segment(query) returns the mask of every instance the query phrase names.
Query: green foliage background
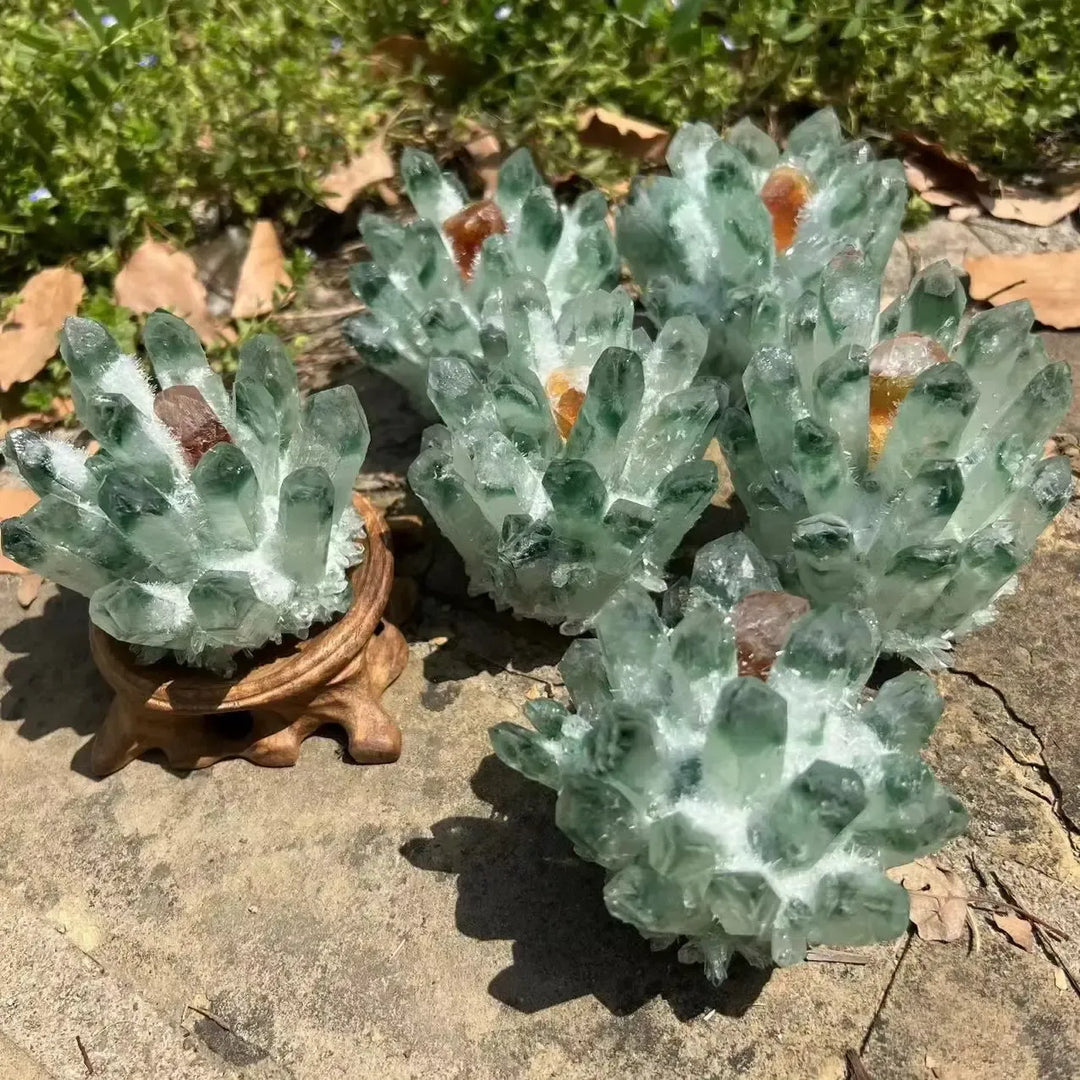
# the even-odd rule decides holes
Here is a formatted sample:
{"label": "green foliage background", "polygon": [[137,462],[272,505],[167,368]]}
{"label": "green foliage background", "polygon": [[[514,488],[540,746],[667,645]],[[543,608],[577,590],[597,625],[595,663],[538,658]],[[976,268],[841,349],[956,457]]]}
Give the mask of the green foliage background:
{"label": "green foliage background", "polygon": [[[742,114],[833,103],[852,130],[887,133],[906,128],[921,131],[1001,175],[1069,164],[1080,143],[1080,0],[685,0],[674,13],[668,0],[221,0],[4,0],[0,26],[0,279],[9,283],[34,266],[95,249],[104,263],[148,225],[186,238],[193,204],[205,198],[252,212],[267,200],[287,218],[311,203],[320,174],[388,121],[395,141],[426,141],[474,119],[497,127],[506,143],[529,143],[550,173],[571,169],[597,178],[614,167],[602,152],[584,152],[576,140],[575,115],[594,103],[669,126],[698,117],[720,125]],[[398,76],[369,62],[374,43],[395,33],[424,37],[430,52]],[[31,203],[29,194],[46,187],[51,196]]]}

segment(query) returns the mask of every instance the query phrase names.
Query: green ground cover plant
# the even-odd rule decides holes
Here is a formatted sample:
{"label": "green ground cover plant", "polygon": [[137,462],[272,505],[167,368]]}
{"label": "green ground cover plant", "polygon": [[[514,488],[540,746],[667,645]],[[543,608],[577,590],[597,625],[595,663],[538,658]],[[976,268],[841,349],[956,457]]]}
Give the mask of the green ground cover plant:
{"label": "green ground cover plant", "polygon": [[[832,103],[850,128],[869,135],[916,128],[1001,175],[1068,165],[1080,141],[1080,39],[1073,32],[1080,3],[1056,0],[687,0],[676,10],[665,0],[323,0],[7,0],[0,16],[0,281],[8,288],[33,266],[90,251],[103,264],[149,224],[187,240],[195,211],[209,203],[247,215],[259,208],[294,218],[313,201],[324,170],[392,120],[391,141],[417,143],[461,133],[469,119],[496,126],[506,145],[528,144],[549,174],[572,170],[594,179],[634,170],[578,143],[575,116],[588,105],[602,105],[670,127],[694,118],[720,125],[747,113],[761,117],[785,107],[793,116]],[[371,58],[377,44],[393,34],[422,38],[426,47],[394,66]]]}

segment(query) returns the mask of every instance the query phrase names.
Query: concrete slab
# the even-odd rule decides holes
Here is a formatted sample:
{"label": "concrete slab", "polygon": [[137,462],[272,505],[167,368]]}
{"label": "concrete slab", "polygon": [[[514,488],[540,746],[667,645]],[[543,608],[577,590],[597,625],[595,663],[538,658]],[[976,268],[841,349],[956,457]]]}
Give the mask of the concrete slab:
{"label": "concrete slab", "polygon": [[[87,654],[85,602],[46,586],[27,612],[17,607],[14,579],[0,576],[0,891],[12,901],[0,913],[0,1066],[30,1076],[85,1076],[72,1033],[102,1033],[87,1050],[119,1077],[235,1076],[247,1080],[346,1080],[663,1077],[841,1080],[846,1050],[861,1048],[873,1078],[931,1078],[926,1056],[973,1080],[1069,1075],[1080,1055],[1078,996],[1059,987],[1061,962],[1080,972],[1080,875],[1070,820],[1078,775],[1070,735],[1080,660],[1063,599],[1075,592],[1080,526],[1072,515],[1053,530],[998,623],[962,648],[958,672],[939,680],[949,706],[927,757],[971,809],[972,830],[939,857],[979,890],[981,874],[999,873],[1035,911],[1071,933],[1059,957],[1022,953],[975,913],[979,945],[899,942],[867,950],[860,965],[812,964],[772,973],[739,968],[720,990],[605,914],[599,870],[578,860],[553,824],[550,794],[501,766],[489,753],[486,731],[546,684],[560,694],[556,664],[567,642],[553,631],[496,614],[487,601],[465,599],[460,564],[443,548],[413,561],[425,594],[410,635],[411,663],[384,701],[404,728],[405,752],[397,765],[363,768],[348,764],[334,738],[310,739],[296,768],[274,771],[235,761],[184,776],[143,760],[102,782],[87,777],[85,745],[109,700]],[[9,985],[20,1007],[5,1009]]]}

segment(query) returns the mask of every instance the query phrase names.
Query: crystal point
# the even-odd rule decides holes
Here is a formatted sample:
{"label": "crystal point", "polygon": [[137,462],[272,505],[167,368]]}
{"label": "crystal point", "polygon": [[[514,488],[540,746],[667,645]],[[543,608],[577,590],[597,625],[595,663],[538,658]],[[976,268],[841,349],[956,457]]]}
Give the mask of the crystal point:
{"label": "crystal point", "polygon": [[[581,856],[605,867],[604,901],[612,916],[631,925],[659,948],[681,938],[680,960],[704,963],[708,978],[719,981],[737,952],[756,965],[791,964],[805,958],[809,942],[824,945],[864,944],[899,937],[908,922],[906,892],[884,877],[884,868],[929,853],[964,829],[964,809],[936,781],[918,755],[942,709],[931,679],[911,672],[890,681],[868,702],[864,685],[877,651],[865,617],[839,608],[799,615],[806,601],[767,591],[754,551],[727,538],[705,546],[683,600],[663,606],[668,618],[659,620],[653,600],[641,588],[629,587],[607,606],[596,623],[597,638],[574,641],[560,666],[573,708],[540,699],[525,708],[536,731],[502,723],[490,733],[494,749],[503,762],[558,792],[554,819]],[[735,665],[735,641],[752,613],[762,614],[771,640],[788,636],[775,665],[748,678]]]}
{"label": "crystal point", "polygon": [[[347,325],[346,337],[369,362],[404,386],[420,409],[431,414],[425,391],[429,367],[437,360],[451,354],[478,364],[485,361],[489,345],[515,333],[504,321],[504,295],[522,275],[529,275],[541,288],[555,318],[574,299],[617,284],[619,263],[613,238],[606,222],[607,203],[597,191],[582,197],[571,207],[560,206],[550,188],[544,184],[527,150],[515,151],[500,166],[494,197],[469,203],[457,179],[441,170],[432,156],[409,148],[401,157],[401,176],[419,219],[404,229],[375,214],[365,214],[361,229],[374,261],[353,267],[349,283],[370,312]],[[537,371],[543,383],[549,371]]]}
{"label": "crystal point", "polygon": [[[1067,365],[1052,363],[1031,331],[1032,317],[1028,305],[1010,305],[964,317],[966,298],[960,276],[943,263],[918,273],[906,294],[878,316],[876,296],[863,292],[859,277],[873,265],[864,253],[848,252],[830,264],[818,287],[803,294],[769,341],[754,353],[743,376],[747,407],[723,412],[717,432],[736,492],[749,515],[748,534],[790,587],[818,606],[839,603],[866,609],[874,615],[888,651],[901,653],[928,667],[940,666],[954,639],[990,618],[994,599],[1031,553],[1035,540],[1061,506],[1069,484],[1067,463],[1042,463],[1044,441],[1057,429],[1072,393]],[[854,290],[848,297],[835,295],[843,280]]]}
{"label": "crystal point", "polygon": [[231,675],[236,653],[299,634],[345,610],[352,597],[345,571],[361,557],[361,522],[351,504],[352,487],[368,445],[367,422],[351,387],[315,393],[302,408],[295,368],[281,343],[266,334],[243,344],[231,399],[210,367],[193,328],[164,311],[148,317],[143,339],[162,390],[155,395],[138,360],[123,354],[105,329],[87,320],[68,320],[61,344],[72,371],[72,393],[80,419],[102,444],[90,457],[58,440],[23,431],[9,432],[4,449],[42,500],[26,514],[2,523],[2,545],[11,558],[91,598],[91,619],[107,633],[132,645],[137,659],[154,662],[167,652],[180,662]]}
{"label": "crystal point", "polygon": [[498,298],[507,351],[482,363],[463,356],[442,356],[431,362],[427,392],[445,424],[442,435],[411,465],[410,483],[465,560],[472,587],[521,614],[561,623],[565,632],[577,633],[589,626],[605,602],[631,579],[656,584],[668,559],[716,490],[716,468],[702,457],[722,396],[714,382],[691,384],[706,338],[696,320],[682,319],[662,333],[656,345],[633,334],[633,305],[626,293],[585,292],[567,302],[556,319],[543,284],[531,277],[512,278]]}

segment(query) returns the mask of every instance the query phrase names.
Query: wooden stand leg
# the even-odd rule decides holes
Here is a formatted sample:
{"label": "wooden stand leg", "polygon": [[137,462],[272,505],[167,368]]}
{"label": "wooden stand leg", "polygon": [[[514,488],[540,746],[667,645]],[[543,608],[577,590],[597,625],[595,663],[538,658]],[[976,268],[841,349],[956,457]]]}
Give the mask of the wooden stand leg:
{"label": "wooden stand leg", "polygon": [[302,742],[319,728],[333,723],[346,731],[350,756],[360,764],[388,763],[398,759],[401,749],[401,732],[377,703],[385,689],[399,676],[409,658],[407,644],[397,628],[383,621],[360,653],[327,684],[297,698],[287,698],[251,712],[220,712],[203,715],[180,714],[149,709],[141,702],[133,702],[117,696],[93,742],[90,767],[98,777],[110,774],[149,750],[161,750],[173,769],[201,769],[225,758],[242,757],[259,765],[280,767],[296,764]]}

